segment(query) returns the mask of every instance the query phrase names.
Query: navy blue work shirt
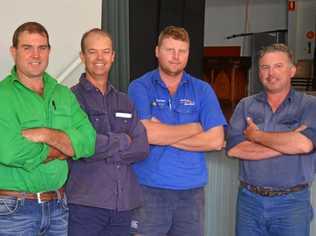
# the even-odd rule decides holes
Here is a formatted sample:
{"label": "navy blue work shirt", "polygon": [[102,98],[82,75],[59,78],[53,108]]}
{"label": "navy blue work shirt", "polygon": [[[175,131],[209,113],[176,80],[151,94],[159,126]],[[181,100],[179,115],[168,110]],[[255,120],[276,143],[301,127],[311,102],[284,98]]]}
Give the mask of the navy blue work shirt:
{"label": "navy blue work shirt", "polygon": [[[228,131],[227,150],[246,140],[243,132],[247,126],[246,118],[251,117],[260,130],[267,131],[291,131],[303,124],[308,127],[301,133],[310,139],[316,147],[316,97],[315,97],[298,92],[292,89],[287,97],[274,113],[268,103],[266,94],[263,92],[243,99],[237,106],[231,119]],[[240,180],[256,186],[263,186],[279,188],[292,187],[304,183],[311,183],[315,172],[316,158],[315,148],[311,153],[295,155],[281,155],[270,159],[262,160],[240,160]]]}
{"label": "navy blue work shirt", "polygon": [[[79,83],[72,88],[82,108],[87,114],[97,133],[95,153],[89,160],[70,161],[70,176],[66,188],[68,200],[70,203],[107,209],[113,209],[121,211],[125,210],[129,210],[140,206],[142,202],[142,193],[136,177],[131,166],[135,162],[145,159],[150,151],[144,126],[140,122],[134,109],[126,94],[118,91],[108,83],[108,91],[104,95],[87,80],[84,73],[80,79]],[[132,139],[131,143],[129,143],[128,135]]]}

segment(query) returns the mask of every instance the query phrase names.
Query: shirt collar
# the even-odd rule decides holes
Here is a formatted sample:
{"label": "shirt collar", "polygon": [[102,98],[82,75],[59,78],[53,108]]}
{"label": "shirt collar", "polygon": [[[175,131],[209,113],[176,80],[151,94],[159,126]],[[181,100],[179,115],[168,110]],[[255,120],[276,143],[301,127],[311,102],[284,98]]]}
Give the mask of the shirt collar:
{"label": "shirt collar", "polygon": [[[91,92],[96,90],[95,86],[88,80],[86,78],[86,73],[82,73],[79,80],[79,84],[87,91]],[[107,91],[105,95],[106,95],[112,92],[113,90],[113,92],[117,92],[117,91],[113,86],[112,84],[108,82],[108,86]]]}
{"label": "shirt collar", "polygon": [[[53,77],[48,74],[49,73],[44,72],[42,79],[43,79],[44,83],[44,96],[46,96],[50,94],[58,83]],[[19,79],[18,74],[17,76],[16,66],[13,66],[12,70],[11,68],[11,82],[14,84],[19,84],[19,86],[22,86],[26,88],[25,85],[23,85]]]}
{"label": "shirt collar", "polygon": [[[162,80],[160,76],[159,70],[157,69],[153,71],[153,80],[161,86],[165,88],[167,88],[165,84]],[[189,81],[189,76],[190,78],[189,74],[188,74],[184,71],[183,75],[180,82],[179,86],[181,86]]]}
{"label": "shirt collar", "polygon": [[[288,103],[292,103],[290,102],[294,101],[295,97],[297,93],[295,90],[296,89],[291,88],[287,96],[283,102],[282,102],[283,104]],[[267,95],[265,91],[263,91],[261,92],[255,96],[255,99],[260,102],[267,102]]]}

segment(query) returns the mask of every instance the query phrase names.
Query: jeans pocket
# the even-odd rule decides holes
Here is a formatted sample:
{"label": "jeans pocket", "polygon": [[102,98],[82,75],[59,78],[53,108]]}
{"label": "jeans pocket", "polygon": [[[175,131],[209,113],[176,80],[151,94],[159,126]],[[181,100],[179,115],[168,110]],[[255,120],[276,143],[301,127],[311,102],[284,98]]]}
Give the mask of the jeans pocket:
{"label": "jeans pocket", "polygon": [[0,196],[0,215],[9,215],[15,213],[17,210],[19,205],[19,201],[18,199],[14,197]]}

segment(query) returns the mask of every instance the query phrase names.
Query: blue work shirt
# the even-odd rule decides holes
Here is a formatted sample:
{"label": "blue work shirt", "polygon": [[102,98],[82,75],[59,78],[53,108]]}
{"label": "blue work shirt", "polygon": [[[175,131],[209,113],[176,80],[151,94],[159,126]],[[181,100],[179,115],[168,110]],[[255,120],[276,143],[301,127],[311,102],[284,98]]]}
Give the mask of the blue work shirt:
{"label": "blue work shirt", "polygon": [[[225,119],[219,105],[216,95],[210,86],[205,82],[197,79],[186,73],[183,76],[176,92],[173,96],[170,96],[168,89],[160,77],[158,69],[144,75],[130,84],[128,93],[134,104],[141,120],[155,118],[165,124],[175,125],[199,122],[205,131],[211,128],[218,126],[226,125]],[[148,158],[143,161],[134,164],[134,168],[141,184],[153,187],[171,189],[190,189],[203,186],[207,183],[207,170],[204,152],[187,151],[166,145],[150,145],[150,153]]]}
{"label": "blue work shirt", "polygon": [[[228,135],[227,150],[246,140],[243,131],[247,126],[246,117],[251,117],[260,130],[267,131],[291,131],[303,124],[308,127],[301,133],[307,137],[316,145],[316,98],[291,89],[287,97],[274,113],[268,103],[266,94],[263,92],[253,96],[248,97],[240,101],[233,114],[228,131]],[[244,181],[252,185],[280,188],[291,187],[304,183],[311,183],[315,172],[316,156],[315,150],[308,154],[288,155],[281,155],[270,159],[253,161],[245,160],[240,160],[240,180]]]}

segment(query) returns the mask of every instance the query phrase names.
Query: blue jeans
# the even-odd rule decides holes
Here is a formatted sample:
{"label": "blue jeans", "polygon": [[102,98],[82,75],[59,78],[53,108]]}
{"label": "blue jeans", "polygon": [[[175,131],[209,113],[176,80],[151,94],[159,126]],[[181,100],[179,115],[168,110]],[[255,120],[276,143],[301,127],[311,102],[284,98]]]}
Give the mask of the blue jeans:
{"label": "blue jeans", "polygon": [[53,200],[46,202],[38,203],[38,200],[18,199],[14,197],[0,196],[0,236],[36,236],[40,235],[51,236],[67,236],[68,214],[68,208],[66,199],[58,200]]}
{"label": "blue jeans", "polygon": [[119,211],[107,209],[92,207],[85,206],[74,204],[69,204],[69,236],[128,236],[130,231],[131,217],[131,211]]}
{"label": "blue jeans", "polygon": [[251,192],[244,188],[240,188],[238,198],[237,205],[236,236],[309,236],[310,228],[310,224],[313,217],[313,211],[310,200],[310,190],[307,188],[299,192],[294,192],[283,196],[265,197]]}
{"label": "blue jeans", "polygon": [[136,209],[133,215],[131,225],[131,232],[143,236],[204,236],[204,189],[200,188],[185,190],[174,190],[146,187],[148,186],[142,186],[144,195],[144,206]]}

